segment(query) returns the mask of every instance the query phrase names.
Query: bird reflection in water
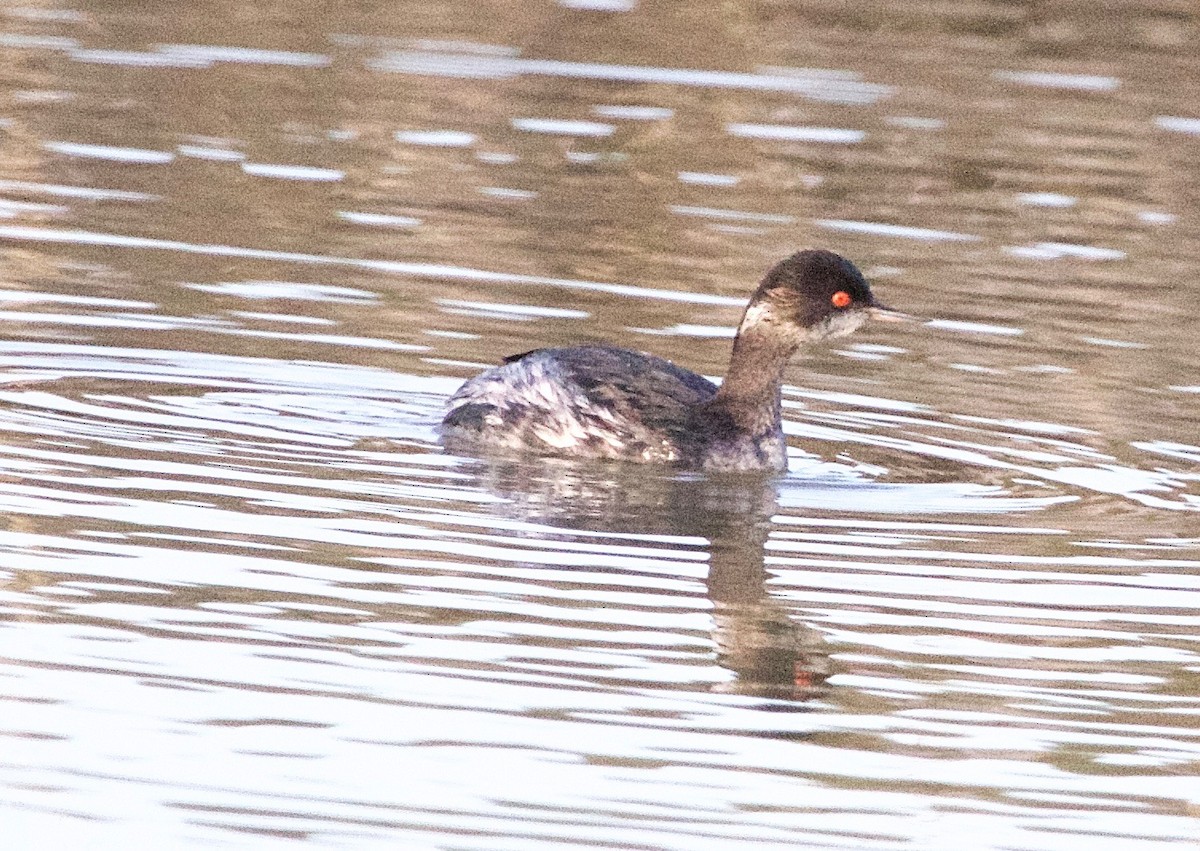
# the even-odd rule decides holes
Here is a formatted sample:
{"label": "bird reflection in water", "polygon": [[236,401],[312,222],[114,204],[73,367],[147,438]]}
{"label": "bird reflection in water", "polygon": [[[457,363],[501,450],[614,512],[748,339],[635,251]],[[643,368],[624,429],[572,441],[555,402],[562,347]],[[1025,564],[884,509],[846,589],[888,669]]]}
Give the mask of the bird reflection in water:
{"label": "bird reflection in water", "polygon": [[[766,586],[765,551],[777,502],[777,481],[771,475],[745,474],[682,476],[625,465],[586,463],[557,459],[481,462],[480,480],[487,490],[505,501],[493,510],[513,519],[568,530],[638,536],[670,536],[675,542],[655,542],[653,546],[708,554],[707,594],[712,607],[712,637],[718,663],[733,677],[712,687],[713,691],[778,699],[787,703],[767,703],[770,708],[800,707],[802,703],[822,693],[830,664],[822,636],[795,619],[786,607],[769,595]],[[617,575],[620,568],[606,568]]]}
{"label": "bird reflection in water", "polygon": [[[724,528],[710,539],[710,568],[707,581],[708,596],[712,603],[714,622],[712,633],[721,665],[736,675],[734,679],[716,688],[724,692],[797,700],[805,700],[819,695],[829,674],[829,658],[823,640],[815,631],[799,622],[778,600],[772,598],[766,589],[765,550],[769,535],[770,513],[741,524],[729,517]],[[769,482],[763,486],[774,492]]]}

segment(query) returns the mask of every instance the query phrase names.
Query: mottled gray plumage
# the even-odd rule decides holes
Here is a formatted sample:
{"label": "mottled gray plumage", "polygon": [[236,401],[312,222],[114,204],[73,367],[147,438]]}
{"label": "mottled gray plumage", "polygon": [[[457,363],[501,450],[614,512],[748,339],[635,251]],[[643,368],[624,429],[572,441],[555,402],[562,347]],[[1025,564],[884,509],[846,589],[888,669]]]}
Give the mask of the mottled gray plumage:
{"label": "mottled gray plumage", "polygon": [[539,349],[511,359],[505,365],[490,369],[465,384],[452,399],[441,432],[447,445],[463,441],[484,448],[518,450],[541,445],[574,456],[602,458],[636,458],[643,461],[674,462],[680,460],[679,438],[688,431],[691,411],[717,394],[717,385],[662,358],[609,345],[592,345],[567,348]]}
{"label": "mottled gray plumage", "polygon": [[796,349],[807,341],[850,333],[866,319],[868,309],[880,310],[860,272],[848,261],[828,251],[803,251],[779,263],[768,273],[752,298],[737,332],[728,375],[720,388],[704,378],[657,356],[608,345],[539,349],[516,356],[466,382],[451,398],[441,429],[442,441],[450,449],[501,453],[532,452],[580,458],[615,459],[662,463],[707,470],[785,470],[786,449],[781,420],[782,370]]}

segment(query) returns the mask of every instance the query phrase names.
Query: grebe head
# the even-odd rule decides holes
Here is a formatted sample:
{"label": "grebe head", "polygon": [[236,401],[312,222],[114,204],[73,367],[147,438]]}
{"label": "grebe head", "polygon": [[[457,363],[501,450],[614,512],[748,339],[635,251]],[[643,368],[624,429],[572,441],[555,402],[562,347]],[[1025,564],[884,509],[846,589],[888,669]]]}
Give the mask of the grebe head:
{"label": "grebe head", "polygon": [[904,315],[885,307],[876,300],[865,278],[853,263],[837,254],[826,250],[803,250],[781,261],[768,272],[751,299],[738,333],[761,332],[781,337],[794,344],[841,336],[854,332],[870,315],[886,319],[903,319]]}

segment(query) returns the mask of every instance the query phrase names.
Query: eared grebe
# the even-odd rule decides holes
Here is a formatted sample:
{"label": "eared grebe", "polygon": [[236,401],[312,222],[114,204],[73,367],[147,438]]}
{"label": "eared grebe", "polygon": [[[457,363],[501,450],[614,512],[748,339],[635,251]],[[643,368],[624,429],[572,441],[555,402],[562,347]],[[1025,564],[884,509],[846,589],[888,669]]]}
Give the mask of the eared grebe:
{"label": "eared grebe", "polygon": [[506,363],[470,379],[453,395],[441,427],[442,443],[449,448],[480,452],[530,452],[579,458],[599,458],[665,463],[693,469],[737,471],[786,470],[786,445],[781,426],[781,388],[785,364],[803,343],[852,333],[870,314],[903,317],[877,303],[862,273],[849,260],[827,250],[805,250],[778,263],[767,274],[749,301],[735,338],[728,372],[720,388],[706,379],[657,356],[608,345],[539,349],[506,358]]}

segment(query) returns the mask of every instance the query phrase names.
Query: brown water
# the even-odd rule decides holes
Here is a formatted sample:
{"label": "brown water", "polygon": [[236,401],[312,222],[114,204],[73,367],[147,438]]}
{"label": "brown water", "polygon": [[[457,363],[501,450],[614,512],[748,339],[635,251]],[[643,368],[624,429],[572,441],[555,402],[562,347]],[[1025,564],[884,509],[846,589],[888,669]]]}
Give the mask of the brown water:
{"label": "brown water", "polygon": [[[1192,2],[732,3],[576,0],[537,4],[59,3],[27,0],[0,4],[0,506],[0,805],[6,848],[369,847],[417,849],[961,849],[1135,851],[1195,846],[1200,832],[1200,182],[1200,15]],[[792,365],[785,396],[792,469],[783,479],[711,478],[548,460],[487,464],[442,453],[433,436],[442,402],[464,377],[510,353],[566,341],[613,339],[719,377],[741,303],[766,267],[798,246],[830,246],[862,265],[882,298],[925,319],[919,326],[871,326]]]}

